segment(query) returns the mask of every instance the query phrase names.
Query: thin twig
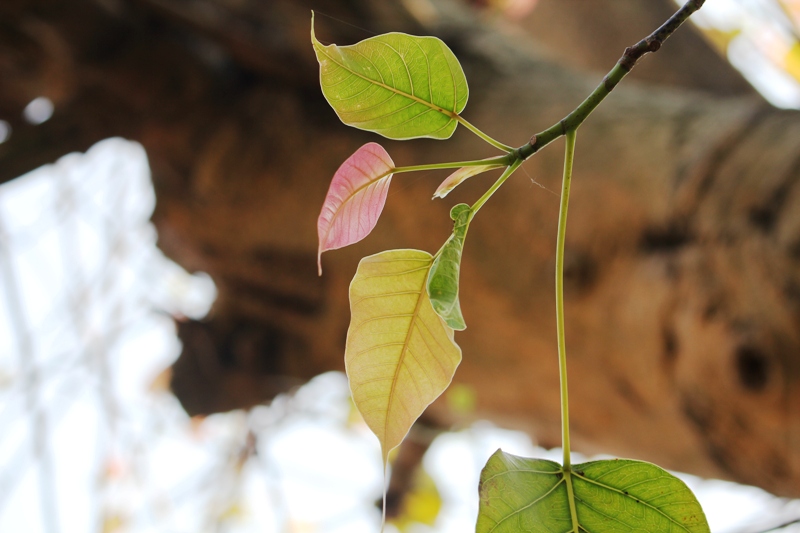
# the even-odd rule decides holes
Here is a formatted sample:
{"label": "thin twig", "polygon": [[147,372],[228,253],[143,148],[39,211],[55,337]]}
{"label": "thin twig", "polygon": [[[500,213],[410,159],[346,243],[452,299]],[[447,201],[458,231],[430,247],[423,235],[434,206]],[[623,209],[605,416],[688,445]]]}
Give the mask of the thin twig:
{"label": "thin twig", "polygon": [[526,159],[554,140],[572,130],[577,129],[600,103],[633,68],[642,57],[648,53],[658,51],[666,39],[671,35],[695,12],[704,4],[706,0],[689,0],[660,27],[652,33],[634,45],[625,49],[623,55],[594,91],[577,107],[563,119],[554,125],[531,137],[530,141],[513,152],[522,159]]}

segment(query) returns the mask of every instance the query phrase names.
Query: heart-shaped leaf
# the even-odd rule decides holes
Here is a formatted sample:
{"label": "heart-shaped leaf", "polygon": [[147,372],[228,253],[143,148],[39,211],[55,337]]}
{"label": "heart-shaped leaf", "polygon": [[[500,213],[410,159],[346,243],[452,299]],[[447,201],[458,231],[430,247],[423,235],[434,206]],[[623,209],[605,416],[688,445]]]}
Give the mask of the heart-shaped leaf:
{"label": "heart-shaped leaf", "polygon": [[373,230],[384,207],[394,167],[394,163],[387,152],[378,143],[368,143],[361,147],[342,164],[334,175],[317,222],[319,243],[318,252],[318,269],[321,276],[321,255],[324,251],[341,248],[362,240]]}
{"label": "heart-shaped leaf", "polygon": [[350,287],[351,321],[346,342],[345,365],[354,402],[368,425],[380,440],[384,462],[389,452],[401,442],[416,419],[448,386],[461,359],[461,350],[453,339],[454,333],[432,309],[425,287],[433,257],[428,252],[413,250],[394,250],[384,252],[362,259]]}
{"label": "heart-shaped leaf", "polygon": [[497,164],[492,164],[473,166],[468,166],[460,168],[447,177],[439,186],[434,193],[433,198],[443,198],[467,179],[471,177],[490,170],[503,167],[503,163]]}
{"label": "heart-shaped leaf", "polygon": [[439,39],[432,37],[418,37],[400,33],[390,33],[370,38],[350,46],[324,45],[315,38],[312,15],[311,41],[320,66],[320,81],[323,94],[344,124],[378,133],[391,139],[406,139],[424,137],[443,139],[450,138],[457,126],[457,117],[467,104],[468,87],[462,68],[452,51]]}
{"label": "heart-shaped leaf", "polygon": [[574,465],[568,472],[560,465],[551,461],[518,457],[498,450],[488,461],[481,474],[480,489],[480,505],[476,533],[515,533],[521,531],[614,533],[618,532],[679,533],[706,533],[710,531],[703,511],[690,489],[680,480],[651,463],[622,459],[595,461]]}
{"label": "heart-shaped leaf", "polygon": [[454,222],[453,232],[443,246],[441,251],[433,261],[427,283],[427,291],[433,308],[446,324],[455,330],[465,330],[466,326],[460,307],[459,294],[459,283],[460,265],[464,242],[469,224],[472,217],[472,212],[467,204],[458,204],[451,209],[450,215]]}

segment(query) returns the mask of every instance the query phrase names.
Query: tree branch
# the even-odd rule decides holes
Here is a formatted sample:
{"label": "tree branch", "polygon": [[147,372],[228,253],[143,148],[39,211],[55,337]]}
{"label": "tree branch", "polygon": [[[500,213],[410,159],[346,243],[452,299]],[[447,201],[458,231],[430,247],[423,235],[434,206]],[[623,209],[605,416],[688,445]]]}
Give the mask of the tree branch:
{"label": "tree branch", "polygon": [[517,154],[523,161],[554,140],[570,131],[577,129],[591,113],[632,69],[642,57],[648,53],[658,51],[665,40],[671,35],[695,12],[701,8],[706,0],[688,0],[685,4],[654,32],[631,47],[626,48],[621,58],[592,93],[576,108],[563,119],[547,129],[531,137],[530,141],[516,150]]}

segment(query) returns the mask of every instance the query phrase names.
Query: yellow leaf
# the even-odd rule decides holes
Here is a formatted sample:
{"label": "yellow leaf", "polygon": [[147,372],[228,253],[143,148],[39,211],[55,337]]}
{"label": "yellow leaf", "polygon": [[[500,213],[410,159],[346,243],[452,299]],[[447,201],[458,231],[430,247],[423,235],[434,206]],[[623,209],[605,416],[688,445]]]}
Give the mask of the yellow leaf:
{"label": "yellow leaf", "polygon": [[362,259],[350,287],[351,319],[346,346],[345,363],[353,399],[365,421],[380,440],[384,464],[390,451],[401,442],[416,419],[448,386],[461,359],[461,350],[453,339],[454,332],[434,311],[427,294],[426,284],[433,257],[426,252],[414,250],[395,250],[384,252]]}
{"label": "yellow leaf", "polygon": [[705,36],[714,47],[724,55],[727,51],[729,45],[732,40],[741,33],[741,29],[735,29],[726,31],[715,28],[704,28],[702,31]]}
{"label": "yellow leaf", "polygon": [[784,65],[786,72],[795,78],[795,80],[800,81],[800,42],[795,42],[786,55],[784,59]]}
{"label": "yellow leaf", "polygon": [[101,530],[104,533],[114,533],[122,530],[125,528],[127,521],[122,515],[116,513],[104,514],[102,521]]}
{"label": "yellow leaf", "polygon": [[429,526],[434,526],[442,506],[442,500],[436,485],[427,473],[420,470],[415,477],[414,485],[409,493],[405,496],[399,516],[392,521],[401,532],[411,531],[415,529],[413,524],[423,524]]}
{"label": "yellow leaf", "polygon": [[462,416],[470,415],[475,413],[477,402],[477,393],[474,387],[464,384],[459,384],[451,387],[446,395],[447,405],[454,414]]}
{"label": "yellow leaf", "polygon": [[239,520],[243,518],[246,514],[245,510],[239,503],[233,503],[228,507],[220,514],[218,518],[220,522],[233,521]]}

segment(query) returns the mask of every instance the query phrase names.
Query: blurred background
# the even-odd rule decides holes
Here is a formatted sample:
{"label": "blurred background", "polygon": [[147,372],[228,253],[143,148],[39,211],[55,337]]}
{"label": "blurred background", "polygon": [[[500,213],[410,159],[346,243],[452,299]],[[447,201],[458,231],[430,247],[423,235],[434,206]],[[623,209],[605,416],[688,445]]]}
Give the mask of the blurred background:
{"label": "blurred background", "polygon": [[[526,0],[365,2],[326,0],[318,2],[223,0],[83,0],[72,2],[5,0],[0,12],[0,532],[130,532],[269,531],[293,533],[378,531],[382,477],[378,444],[352,407],[341,365],[346,327],[346,284],[366,247],[332,261],[327,279],[316,279],[314,221],[332,171],[369,134],[347,133],[320,101],[308,31],[309,9],[317,10],[318,35],[326,42],[349,43],[383,31],[435,32],[474,59],[465,67],[477,105],[488,101],[493,71],[509,77],[501,61],[485,68],[462,33],[480,26],[486,40],[496,32],[536,57],[544,78],[549,64],[566,64],[577,73],[609,70],[623,49],[651,31],[678,4],[631,0],[606,2]],[[656,96],[672,107],[679,91],[699,99],[767,108],[789,122],[800,105],[800,2],[792,0],[710,0],[692,20],[705,45],[687,44],[697,64],[646,57],[640,81],[669,85],[661,73],[689,71]],[[440,407],[411,438],[419,446],[396,468],[407,469],[421,459],[423,469],[403,477],[391,527],[406,532],[456,532],[474,528],[479,469],[497,447],[521,455],[560,458],[546,422],[509,423],[503,411],[481,408],[479,387],[459,383],[447,397],[450,419]],[[713,467],[670,455],[694,474],[720,472],[725,481],[680,474],[698,494],[714,532],[800,531],[799,441],[787,428],[785,457],[744,445],[743,463],[777,463],[775,481],[734,466],[730,455]],[[757,393],[773,368],[739,350],[736,368],[746,385]],[[534,167],[527,186],[553,209],[555,187]],[[579,426],[579,448],[590,454],[620,450]],[[389,208],[390,226],[375,238],[404,242],[411,231]],[[796,387],[776,401],[795,425],[800,411]],[[799,353],[791,350],[783,381],[795,384]],[[746,396],[743,402],[770,419],[769,408]],[[665,421],[665,441],[685,439]],[[795,151],[789,177],[800,178]],[[514,342],[524,329],[500,332]],[[722,379],[700,368],[703,381]],[[476,281],[481,291],[492,291],[492,284]],[[644,31],[623,16],[637,17]]]}

